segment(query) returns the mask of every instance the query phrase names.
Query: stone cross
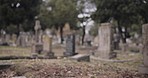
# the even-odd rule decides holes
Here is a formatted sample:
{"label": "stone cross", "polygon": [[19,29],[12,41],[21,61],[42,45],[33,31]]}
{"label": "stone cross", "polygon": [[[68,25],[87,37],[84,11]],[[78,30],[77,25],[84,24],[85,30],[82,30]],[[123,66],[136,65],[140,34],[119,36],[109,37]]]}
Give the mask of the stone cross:
{"label": "stone cross", "polygon": [[41,29],[40,21],[38,20],[36,20],[34,30],[35,28],[35,38],[36,42],[39,42],[39,33]]}
{"label": "stone cross", "polygon": [[98,34],[99,38],[98,36],[99,40],[98,39],[99,43],[98,52],[94,53],[96,54],[94,55],[104,59],[109,59],[115,57],[116,55],[113,51],[113,31],[112,24],[108,23],[102,23],[100,27],[99,28],[99,33]]}
{"label": "stone cross", "polygon": [[33,55],[32,53],[33,58],[37,57],[37,54],[40,54],[42,52],[43,48],[43,46],[40,39],[41,39],[40,35],[41,31],[41,27],[40,22],[39,20],[36,20],[34,30],[35,28],[35,42],[32,43],[32,49]]}
{"label": "stone cross", "polygon": [[143,47],[142,51],[143,55],[143,66],[142,64],[139,68],[139,72],[143,74],[148,74],[148,24],[144,24],[142,27],[142,31],[143,41]]}

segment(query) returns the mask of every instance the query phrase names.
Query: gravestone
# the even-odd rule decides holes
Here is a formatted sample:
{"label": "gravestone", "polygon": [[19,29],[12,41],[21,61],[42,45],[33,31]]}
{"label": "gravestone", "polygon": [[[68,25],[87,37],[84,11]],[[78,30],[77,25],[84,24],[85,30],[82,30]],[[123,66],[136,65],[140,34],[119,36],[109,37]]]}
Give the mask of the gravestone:
{"label": "gravestone", "polygon": [[6,32],[3,30],[1,30],[1,44],[6,43],[5,36],[6,36]]}
{"label": "gravestone", "polygon": [[108,59],[116,57],[116,53],[113,52],[113,46],[114,48],[113,43],[113,33],[112,24],[108,23],[102,23],[100,27],[99,28],[99,33],[98,34],[99,38],[98,36],[99,40],[98,39],[99,43],[98,52],[95,53],[95,56],[97,56],[101,58]]}
{"label": "gravestone", "polygon": [[17,39],[17,46],[24,47],[26,47],[26,43],[27,45],[26,40],[26,33],[24,32],[20,32],[20,34],[18,38]]}
{"label": "gravestone", "polygon": [[118,33],[114,33],[113,36],[114,48],[115,50],[119,50],[119,48],[120,36]]}
{"label": "gravestone", "polygon": [[35,41],[33,43],[32,48],[33,56],[37,56],[35,55],[40,54],[43,49],[43,46],[39,39],[40,39],[39,35],[40,35],[41,28],[40,21],[38,20],[36,20],[34,30],[35,28]]}
{"label": "gravestone", "polygon": [[16,46],[17,36],[16,34],[12,34],[12,40],[11,38],[12,44],[12,46]]}
{"label": "gravestone", "polygon": [[139,73],[146,74],[148,74],[148,24],[144,24],[142,27],[142,31],[143,41],[143,47],[142,51],[143,57],[143,66],[142,64],[139,68]]}
{"label": "gravestone", "polygon": [[9,44],[11,39],[11,38],[10,34],[6,34],[5,39],[6,43]]}
{"label": "gravestone", "polygon": [[68,34],[66,37],[66,52],[64,52],[64,56],[68,57],[66,56],[72,56],[76,54],[75,51],[75,35],[73,34]]}
{"label": "gravestone", "polygon": [[54,57],[54,53],[52,51],[52,37],[47,35],[44,35],[43,38],[43,52],[47,53],[46,54],[46,57],[49,58],[53,58]]}

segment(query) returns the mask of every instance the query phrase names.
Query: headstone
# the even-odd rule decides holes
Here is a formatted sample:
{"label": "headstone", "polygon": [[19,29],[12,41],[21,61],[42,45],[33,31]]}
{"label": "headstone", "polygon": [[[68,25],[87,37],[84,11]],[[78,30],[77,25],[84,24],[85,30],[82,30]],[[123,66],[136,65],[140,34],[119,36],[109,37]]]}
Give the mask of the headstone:
{"label": "headstone", "polygon": [[75,35],[73,34],[69,34],[68,36],[67,34],[66,41],[66,52],[64,52],[64,56],[72,56],[76,54],[75,51]]}
{"label": "headstone", "polygon": [[99,35],[98,39],[99,37],[99,43],[98,52],[94,53],[96,54],[94,55],[104,59],[108,59],[116,57],[116,53],[113,52],[113,46],[114,48],[113,43],[113,33],[112,24],[108,23],[102,23],[100,27],[99,26],[99,30],[98,37]]}
{"label": "headstone", "polygon": [[142,64],[139,68],[139,73],[146,74],[148,74],[148,24],[144,24],[142,27],[142,31],[143,41],[143,47],[142,51],[143,57],[143,66]]}
{"label": "headstone", "polygon": [[6,36],[6,32],[3,30],[1,30],[1,44],[6,43],[5,36]]}
{"label": "headstone", "polygon": [[27,45],[26,41],[26,37],[27,39],[26,34],[25,32],[20,32],[20,34],[18,38],[17,39],[17,46],[23,47],[27,47],[26,43]]}
{"label": "headstone", "polygon": [[5,39],[6,43],[8,43],[8,45],[11,39],[9,38],[11,38],[10,35],[11,34],[6,34]]}
{"label": "headstone", "polygon": [[98,36],[96,36],[93,41],[93,46],[98,46],[99,43]]}
{"label": "headstone", "polygon": [[86,34],[84,38],[84,40],[86,44],[86,46],[91,46],[92,44],[91,45],[92,37],[90,34]]}
{"label": "headstone", "polygon": [[71,33],[71,31],[69,23],[66,23],[64,27],[63,28],[63,35],[66,35]]}
{"label": "headstone", "polygon": [[35,41],[33,42],[32,49],[33,55],[31,56],[36,56],[36,55],[41,53],[43,50],[43,46],[40,40],[40,37],[39,37],[41,29],[40,21],[38,20],[36,20],[34,30],[35,28]]}
{"label": "headstone", "polygon": [[120,36],[118,33],[114,33],[113,36],[114,48],[115,50],[119,50],[119,48]]}
{"label": "headstone", "polygon": [[54,53],[52,51],[52,37],[48,36],[49,35],[44,35],[43,38],[43,52],[46,52],[46,57],[49,58],[53,58],[54,57]]}

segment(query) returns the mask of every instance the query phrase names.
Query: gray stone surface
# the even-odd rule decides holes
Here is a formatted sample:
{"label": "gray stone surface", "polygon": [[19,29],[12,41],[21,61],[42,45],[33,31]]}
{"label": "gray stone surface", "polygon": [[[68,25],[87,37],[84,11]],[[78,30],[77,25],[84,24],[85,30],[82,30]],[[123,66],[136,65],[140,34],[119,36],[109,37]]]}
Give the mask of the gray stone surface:
{"label": "gray stone surface", "polygon": [[142,31],[143,41],[143,47],[142,51],[143,57],[143,66],[142,64],[139,68],[139,72],[144,74],[148,74],[148,24],[144,24],[142,27]]}
{"label": "gray stone surface", "polygon": [[45,56],[48,58],[53,58],[54,57],[54,53],[52,51],[52,37],[48,36],[49,35],[44,35],[43,38],[43,52],[47,53],[46,54]]}
{"label": "gray stone surface", "polygon": [[70,57],[71,60],[75,60],[79,62],[85,61],[86,62],[90,62],[90,56],[85,54],[80,54]]}
{"label": "gray stone surface", "polygon": [[66,41],[66,52],[64,52],[64,56],[71,56],[75,55],[75,35],[73,34],[69,34],[68,36],[67,34]]}
{"label": "gray stone surface", "polygon": [[33,41],[32,48],[32,50],[33,54],[37,54],[35,53],[40,54],[43,50],[43,45],[40,39],[41,39],[40,35],[41,37],[41,28],[40,21],[38,20],[36,20],[34,29],[35,31],[35,41]]}
{"label": "gray stone surface", "polygon": [[113,52],[113,46],[114,48],[113,43],[113,31],[112,24],[108,23],[102,23],[100,27],[99,28],[99,33],[98,34],[99,38],[98,36],[99,40],[98,39],[99,43],[98,50],[95,54],[95,56],[106,59],[108,59],[112,58],[116,56],[116,53]]}
{"label": "gray stone surface", "polygon": [[24,76],[14,76],[16,77],[11,77],[14,78],[28,78]]}

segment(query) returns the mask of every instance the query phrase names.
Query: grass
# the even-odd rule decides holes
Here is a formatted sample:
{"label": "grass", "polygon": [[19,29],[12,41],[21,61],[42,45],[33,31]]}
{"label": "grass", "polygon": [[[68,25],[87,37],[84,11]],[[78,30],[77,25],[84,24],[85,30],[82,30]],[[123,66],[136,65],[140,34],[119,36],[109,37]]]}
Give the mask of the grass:
{"label": "grass", "polygon": [[5,56],[30,56],[31,54],[31,48],[27,48],[17,47],[10,47],[4,46],[0,46],[0,57]]}
{"label": "grass", "polygon": [[[67,78],[65,77],[71,78],[69,77],[76,78],[144,78],[148,77],[148,76],[143,76],[138,74],[138,67],[141,63],[142,65],[142,55],[139,53],[123,53],[118,52],[117,58],[113,60],[125,60],[132,59],[132,61],[128,62],[119,63],[113,62],[104,62],[96,60],[91,60],[91,62],[78,62],[69,60],[65,58],[63,59],[34,59],[30,60],[26,59],[8,60],[1,60],[0,62],[5,63],[12,63],[15,65],[10,68],[5,70],[1,70],[4,72],[4,75],[8,75],[7,76],[3,76],[3,74],[1,74],[0,73],[0,77],[5,78],[11,78],[12,76],[16,76],[20,75],[21,76],[25,76],[28,78]],[[0,50],[0,57],[5,56],[12,56],[10,55],[19,56],[30,56],[31,54],[31,50],[30,48],[12,47],[2,47],[1,45]],[[64,50],[63,48],[57,48],[57,50],[54,46],[53,51],[58,55],[59,52],[59,54],[62,54]]]}

